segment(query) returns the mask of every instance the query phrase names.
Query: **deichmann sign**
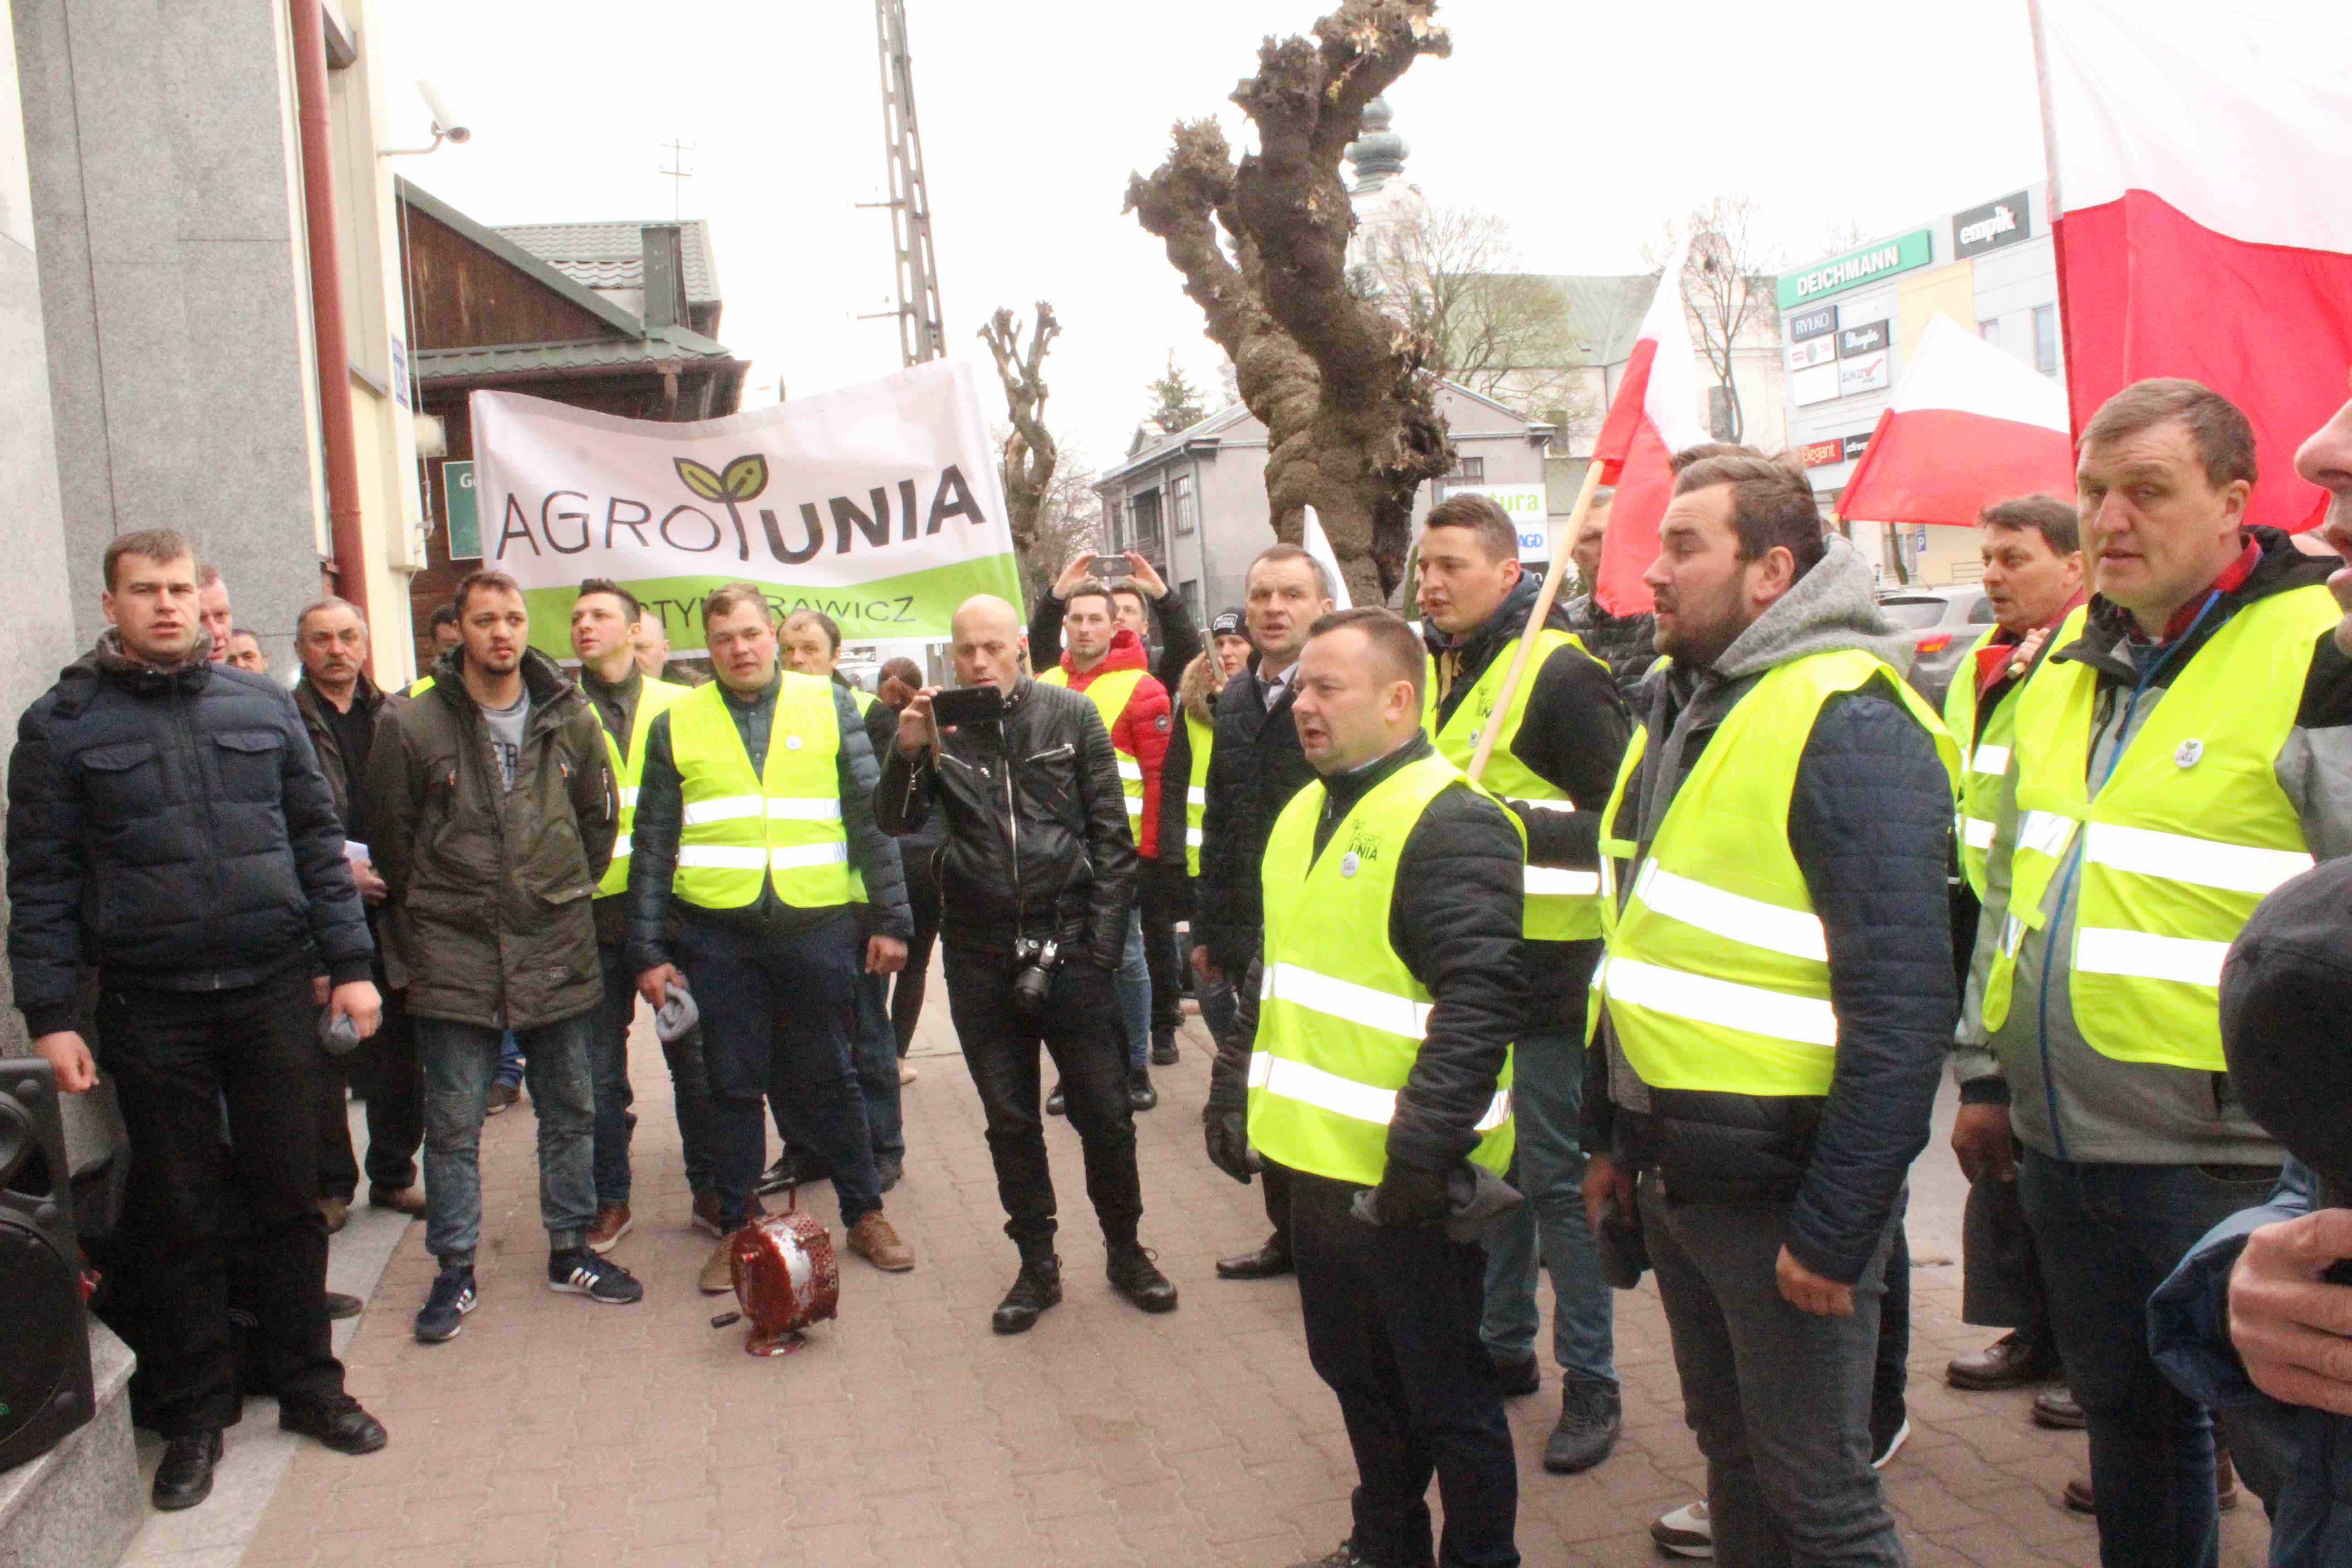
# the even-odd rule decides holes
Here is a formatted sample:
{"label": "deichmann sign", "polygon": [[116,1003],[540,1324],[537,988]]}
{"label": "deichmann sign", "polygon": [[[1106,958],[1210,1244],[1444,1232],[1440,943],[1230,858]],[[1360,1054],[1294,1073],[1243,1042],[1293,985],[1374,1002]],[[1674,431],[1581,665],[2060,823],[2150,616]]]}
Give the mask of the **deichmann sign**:
{"label": "deichmann sign", "polygon": [[1841,358],[1848,358],[1881,351],[1888,347],[1890,323],[1885,319],[1864,324],[1843,328],[1837,336],[1837,355]]}
{"label": "deichmann sign", "polygon": [[1966,258],[2027,239],[2031,237],[2029,195],[2022,190],[2010,196],[1954,216],[1955,258]]}
{"label": "deichmann sign", "polygon": [[681,650],[702,647],[701,604],[714,587],[739,578],[763,584],[779,614],[806,607],[829,613],[850,638],[944,637],[955,605],[972,594],[992,593],[1019,604],[1019,576],[993,455],[969,365],[939,361],[864,384],[719,419],[677,424],[625,419],[513,394],[475,392],[470,398],[485,566],[510,573],[526,590],[535,647],[567,653],[569,605],[583,577],[607,576],[630,587]]}
{"label": "deichmann sign", "polygon": [[1784,312],[1809,300],[1928,264],[1932,258],[1932,233],[1924,227],[1778,279],[1778,302]]}
{"label": "deichmann sign", "polygon": [[1546,488],[1542,485],[1517,486],[1448,485],[1444,489],[1446,498],[1466,494],[1482,495],[1495,501],[1510,519],[1517,534],[1519,559],[1524,563],[1547,562],[1550,555]]}

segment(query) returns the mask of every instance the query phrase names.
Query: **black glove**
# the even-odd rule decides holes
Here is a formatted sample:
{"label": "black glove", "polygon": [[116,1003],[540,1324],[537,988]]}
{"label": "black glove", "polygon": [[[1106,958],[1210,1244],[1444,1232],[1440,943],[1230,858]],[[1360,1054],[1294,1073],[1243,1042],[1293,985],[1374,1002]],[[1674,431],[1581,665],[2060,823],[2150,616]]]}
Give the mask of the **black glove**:
{"label": "black glove", "polygon": [[1448,1217],[1450,1204],[1448,1173],[1421,1169],[1390,1159],[1376,1192],[1375,1202],[1381,1224],[1390,1227],[1425,1227],[1442,1225]]}
{"label": "black glove", "polygon": [[1263,1163],[1248,1148],[1245,1110],[1221,1110],[1213,1104],[1203,1109],[1204,1142],[1209,1159],[1216,1168],[1245,1186]]}

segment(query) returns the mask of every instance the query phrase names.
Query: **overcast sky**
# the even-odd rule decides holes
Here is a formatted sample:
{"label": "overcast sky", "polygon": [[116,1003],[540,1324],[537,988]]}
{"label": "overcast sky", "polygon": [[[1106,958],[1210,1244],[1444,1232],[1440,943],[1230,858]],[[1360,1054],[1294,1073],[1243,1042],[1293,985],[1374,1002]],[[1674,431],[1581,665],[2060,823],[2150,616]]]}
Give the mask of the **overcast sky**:
{"label": "overcast sky", "polygon": [[[2024,0],[1875,0],[1870,6],[1779,8],[1730,0],[1622,6],[1537,0],[1447,0],[1453,58],[1418,62],[1389,95],[1412,151],[1406,175],[1433,203],[1503,216],[1527,268],[1549,272],[1634,272],[1662,221],[1719,190],[1754,195],[1787,261],[1811,259],[1849,222],[1870,235],[1921,224],[2038,181],[2044,171]],[[886,191],[875,18],[866,0],[672,0],[650,8],[634,1],[373,0],[373,47],[383,51],[394,142],[422,142],[429,116],[407,83],[435,78],[475,139],[400,165],[423,186],[487,224],[667,217],[673,206],[663,142],[688,142],[681,212],[711,223],[725,309],[721,338],[751,365],[746,405],[864,381],[899,368],[897,323],[853,318],[896,308],[887,214],[856,209]],[[1181,7],[1085,0],[906,0],[949,343],[995,382],[976,333],[992,309],[1051,300],[1066,329],[1048,359],[1049,423],[1096,468],[1117,459],[1169,352],[1212,392],[1219,356],[1156,243],[1119,212],[1128,174],[1160,163],[1174,120],[1217,113],[1239,145],[1244,122],[1226,99],[1268,30],[1303,31],[1336,0],[1191,0]]]}

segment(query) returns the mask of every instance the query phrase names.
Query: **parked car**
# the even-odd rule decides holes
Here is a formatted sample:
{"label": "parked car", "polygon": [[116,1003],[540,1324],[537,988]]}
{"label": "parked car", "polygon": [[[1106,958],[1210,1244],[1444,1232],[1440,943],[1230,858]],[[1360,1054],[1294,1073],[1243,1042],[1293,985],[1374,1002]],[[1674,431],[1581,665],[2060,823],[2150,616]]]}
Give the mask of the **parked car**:
{"label": "parked car", "polygon": [[1945,587],[1907,587],[1880,590],[1877,605],[1897,630],[1910,637],[1915,649],[1907,678],[1917,692],[1940,710],[1955,671],[1982,629],[1996,622],[1991,605],[1980,587],[1973,584]]}

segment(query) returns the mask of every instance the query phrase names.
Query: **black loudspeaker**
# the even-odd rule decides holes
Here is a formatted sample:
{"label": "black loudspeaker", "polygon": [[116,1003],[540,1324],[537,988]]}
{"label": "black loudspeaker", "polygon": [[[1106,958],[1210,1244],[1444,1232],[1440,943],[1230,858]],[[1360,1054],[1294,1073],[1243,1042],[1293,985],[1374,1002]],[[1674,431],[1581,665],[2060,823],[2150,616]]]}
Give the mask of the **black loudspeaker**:
{"label": "black loudspeaker", "polygon": [[61,1115],[54,1070],[45,1058],[0,1058],[0,1323],[8,1325],[0,1354],[0,1471],[38,1457],[92,1418],[93,1405],[90,1361]]}

